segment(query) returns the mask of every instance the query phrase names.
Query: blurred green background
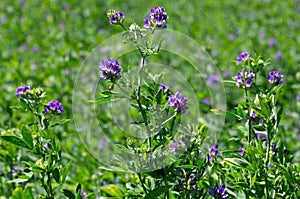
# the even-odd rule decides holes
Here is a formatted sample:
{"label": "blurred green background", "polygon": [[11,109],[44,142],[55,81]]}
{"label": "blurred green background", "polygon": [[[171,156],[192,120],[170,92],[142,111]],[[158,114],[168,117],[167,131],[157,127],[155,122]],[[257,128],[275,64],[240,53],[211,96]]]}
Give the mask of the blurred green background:
{"label": "blurred green background", "polygon": [[[284,76],[285,91],[281,99],[284,110],[284,114],[280,134],[287,147],[299,158],[300,122],[299,113],[300,99],[296,99],[300,92],[300,0],[245,0],[201,1],[197,0],[139,1],[134,0],[122,1],[77,0],[71,1],[49,0],[18,0],[14,1],[2,0],[0,4],[0,117],[0,129],[8,129],[14,127],[18,127],[28,119],[26,115],[9,108],[18,104],[15,94],[16,87],[26,83],[32,87],[43,87],[47,92],[48,100],[56,99],[61,101],[65,109],[63,117],[72,119],[72,89],[77,71],[84,60],[97,45],[112,35],[122,31],[121,27],[110,25],[105,15],[105,11],[110,8],[125,12],[126,16],[125,24],[129,25],[134,21],[143,27],[143,20],[150,9],[155,6],[161,6],[165,8],[168,14],[168,28],[184,33],[199,42],[213,58],[220,71],[228,71],[233,77],[240,68],[232,61],[243,51],[260,54],[265,58],[270,58],[271,64],[263,75],[267,78],[267,73],[275,69],[280,71]],[[64,147],[66,159],[76,163],[71,177],[74,181],[83,183],[92,182],[88,189],[92,189],[95,179],[99,177],[111,180],[119,177],[112,174],[104,174],[97,171],[97,162],[91,158],[80,142],[73,124],[57,128],[57,133]],[[226,86],[228,110],[232,110],[241,98],[241,91],[231,86]],[[232,132],[228,130],[231,125],[224,126],[225,137],[232,136]],[[230,148],[234,144],[229,141],[225,146]],[[84,164],[87,158],[92,164]],[[75,169],[80,167],[81,171]]]}

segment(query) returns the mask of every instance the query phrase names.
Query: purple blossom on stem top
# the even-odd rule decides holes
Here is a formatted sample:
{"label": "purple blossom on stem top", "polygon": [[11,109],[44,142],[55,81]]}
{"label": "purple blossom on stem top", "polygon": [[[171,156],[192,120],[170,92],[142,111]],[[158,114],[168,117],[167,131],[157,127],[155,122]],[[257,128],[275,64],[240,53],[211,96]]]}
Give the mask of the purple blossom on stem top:
{"label": "purple blossom on stem top", "polygon": [[109,11],[108,11],[107,15],[109,18],[110,25],[111,24],[113,25],[120,24],[125,20],[125,16],[127,16],[122,12],[111,10]]}
{"label": "purple blossom on stem top", "polygon": [[215,198],[218,199],[227,199],[228,197],[228,193],[227,195],[225,186],[221,185],[223,186],[212,187],[209,191],[209,194]]}
{"label": "purple blossom on stem top", "polygon": [[218,151],[218,144],[214,144],[211,148],[211,152],[209,158],[210,163],[212,161],[214,157],[218,155],[220,157],[222,157],[222,153]]}
{"label": "purple blossom on stem top", "polygon": [[27,51],[28,49],[28,45],[24,44],[21,46],[22,51]]}
{"label": "purple blossom on stem top", "polygon": [[277,59],[281,59],[282,57],[282,52],[281,51],[277,51],[275,52],[275,56]]}
{"label": "purple blossom on stem top", "polygon": [[187,105],[188,99],[181,94],[182,93],[177,92],[173,95],[171,95],[168,101],[168,106],[172,108],[175,108],[175,111],[179,113],[184,113],[186,112],[188,108]]}
{"label": "purple blossom on stem top", "polygon": [[273,156],[277,156],[278,150],[279,152],[279,149],[276,142],[273,142],[272,145],[272,149],[273,153],[272,154]]}
{"label": "purple blossom on stem top", "polygon": [[144,27],[147,28],[155,27],[166,28],[167,21],[166,21],[168,17],[166,12],[164,8],[156,6],[157,7],[152,8],[144,20]]}
{"label": "purple blossom on stem top", "polygon": [[175,151],[178,146],[178,143],[175,141],[171,142],[171,143],[168,151],[174,154],[176,154],[176,152]]}
{"label": "purple blossom on stem top", "polygon": [[299,93],[296,97],[296,100],[299,101],[300,101],[300,95]]}
{"label": "purple blossom on stem top", "polygon": [[45,114],[55,114],[60,115],[64,110],[62,104],[58,101],[51,101],[46,105],[44,105],[44,109],[42,113]]}
{"label": "purple blossom on stem top", "polygon": [[123,72],[123,68],[120,66],[118,61],[112,58],[108,59],[102,59],[102,63],[99,64],[100,71],[99,73],[101,78],[105,80],[110,80],[114,83],[116,80],[121,78],[122,77],[121,72],[122,70]]}
{"label": "purple blossom on stem top", "polygon": [[19,100],[21,96],[25,94],[27,90],[31,90],[30,86],[25,85],[25,86],[18,87],[16,91],[16,95],[18,98]]}
{"label": "purple blossom on stem top", "polygon": [[251,86],[253,82],[253,78],[255,77],[255,73],[253,73],[253,71],[249,69],[247,70],[249,71],[245,71],[245,68],[242,68],[244,69],[240,70],[235,78],[236,84],[236,86],[240,88],[244,88],[247,87],[247,88],[251,87]]}
{"label": "purple blossom on stem top", "polygon": [[264,30],[262,30],[259,32],[259,36],[261,39],[265,38],[266,34]]}
{"label": "purple blossom on stem top", "polygon": [[169,90],[169,86],[162,84],[160,84],[159,89],[160,90],[162,90],[164,92],[168,92]]}
{"label": "purple blossom on stem top", "polygon": [[269,165],[268,164],[268,169],[270,169],[273,165],[273,163],[271,161]]}
{"label": "purple blossom on stem top", "polygon": [[275,46],[277,43],[276,39],[272,38],[271,37],[268,41],[268,45],[271,46]]}
{"label": "purple blossom on stem top", "polygon": [[271,71],[268,76],[268,80],[270,84],[272,84],[279,85],[283,83],[283,78],[284,76],[278,71]]}
{"label": "purple blossom on stem top", "polygon": [[37,46],[33,46],[32,49],[34,53],[35,53],[39,51],[39,47]]}
{"label": "purple blossom on stem top", "polygon": [[210,86],[216,84],[220,82],[220,80],[218,76],[214,74],[213,74],[209,76],[206,83],[208,83],[206,84]]}
{"label": "purple blossom on stem top", "polygon": [[260,119],[259,122],[259,124],[260,126],[264,124],[264,119]]}
{"label": "purple blossom on stem top", "polygon": [[224,71],[223,73],[223,77],[228,78],[231,76],[230,72],[228,71]]}
{"label": "purple blossom on stem top", "polygon": [[251,59],[252,58],[251,55],[246,52],[244,52],[240,54],[239,55],[237,58],[237,63],[240,63],[248,59]]}
{"label": "purple blossom on stem top", "polygon": [[244,154],[244,150],[245,150],[242,146],[241,149],[240,147],[238,151],[241,156],[245,155]]}
{"label": "purple blossom on stem top", "polygon": [[204,104],[207,105],[211,105],[211,99],[209,98],[204,98],[203,101]]}
{"label": "purple blossom on stem top", "polygon": [[256,138],[259,139],[266,139],[267,135],[263,133],[256,133]]}
{"label": "purple blossom on stem top", "polygon": [[257,115],[255,111],[251,111],[251,114],[250,115],[252,119],[255,119]]}

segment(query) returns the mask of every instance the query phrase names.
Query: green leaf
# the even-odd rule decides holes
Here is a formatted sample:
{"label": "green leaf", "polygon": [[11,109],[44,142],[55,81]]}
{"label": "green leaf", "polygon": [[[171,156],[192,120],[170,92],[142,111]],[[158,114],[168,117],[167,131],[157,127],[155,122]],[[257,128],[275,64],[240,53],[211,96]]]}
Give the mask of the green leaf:
{"label": "green leaf", "polygon": [[221,82],[229,84],[234,84],[235,86],[236,82],[237,81],[231,80],[224,80]]}
{"label": "green leaf", "polygon": [[114,185],[109,185],[105,187],[100,187],[100,190],[103,191],[111,196],[119,198],[123,198],[123,196],[122,192],[118,186]]}
{"label": "green leaf", "polygon": [[54,127],[60,125],[65,124],[71,121],[71,119],[65,119],[61,120],[54,124],[49,127]]}
{"label": "green leaf", "polygon": [[25,189],[22,194],[22,198],[25,199],[34,199],[32,191],[33,190],[29,187],[25,188]]}
{"label": "green leaf", "polygon": [[12,144],[16,146],[17,147],[29,149],[31,149],[23,140],[15,136],[0,136],[0,137],[2,140]]}
{"label": "green leaf", "polygon": [[120,99],[123,97],[118,93],[110,91],[104,91],[100,93],[100,97],[93,100],[89,100],[89,102],[98,103],[98,102],[103,103],[105,103],[111,101],[115,101]]}
{"label": "green leaf", "polygon": [[130,154],[134,155],[134,152],[129,149],[125,146],[120,144],[115,144],[115,146],[116,146],[122,151],[128,154]]}
{"label": "green leaf", "polygon": [[15,189],[14,190],[12,193],[12,195],[11,199],[22,199],[22,188],[19,187]]}
{"label": "green leaf", "polygon": [[62,181],[62,185],[64,183],[68,174],[68,172],[71,166],[71,160],[65,167],[62,172],[61,177],[62,175],[61,183]]}
{"label": "green leaf", "polygon": [[193,169],[197,166],[191,165],[179,165],[181,166],[176,166],[176,168],[187,169]]}
{"label": "green leaf", "polygon": [[162,194],[168,191],[170,190],[168,189],[172,186],[160,186],[162,187],[158,187],[149,192],[144,199],[152,199],[157,198]]}
{"label": "green leaf", "polygon": [[242,168],[247,169],[250,164],[249,162],[244,159],[238,158],[224,158],[224,162],[228,164],[229,165],[234,165]]}
{"label": "green leaf", "polygon": [[25,126],[22,128],[21,135],[22,133],[22,137],[24,141],[29,147],[31,150],[35,147],[34,146],[32,134],[29,130],[29,128],[28,130]]}
{"label": "green leaf", "polygon": [[76,193],[80,192],[82,187],[80,183],[79,183],[76,188]]}
{"label": "green leaf", "polygon": [[52,170],[52,174],[54,178],[57,183],[60,183],[60,174],[58,168],[54,168],[56,169]]}
{"label": "green leaf", "polygon": [[13,183],[21,183],[26,182],[32,177],[30,176],[26,175],[22,175],[20,176],[16,179],[14,179],[8,182]]}
{"label": "green leaf", "polygon": [[234,113],[227,111],[216,109],[211,109],[211,112],[213,112],[219,115],[223,115],[229,118],[234,119],[240,120],[244,119],[240,116]]}
{"label": "green leaf", "polygon": [[63,189],[63,193],[67,198],[71,199],[75,199],[75,195],[69,190],[65,189]]}

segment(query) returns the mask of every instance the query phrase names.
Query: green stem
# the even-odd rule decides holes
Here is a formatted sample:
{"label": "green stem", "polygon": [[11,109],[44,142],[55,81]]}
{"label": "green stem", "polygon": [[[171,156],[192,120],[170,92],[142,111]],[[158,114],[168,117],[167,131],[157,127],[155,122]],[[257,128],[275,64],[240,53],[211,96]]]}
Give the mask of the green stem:
{"label": "green stem", "polygon": [[[165,186],[168,186],[168,182],[166,176],[167,176],[167,172],[165,171],[167,171],[165,167],[164,170],[164,176]],[[169,189],[166,193],[165,191],[165,198],[169,199],[170,198],[169,191]]]}
{"label": "green stem", "polygon": [[265,169],[265,176],[266,192],[266,197],[267,199],[271,198],[269,196],[269,190],[268,175],[268,167],[270,163],[270,156],[269,158],[270,154],[269,156],[270,150],[270,132],[267,132],[267,150],[266,154]]}
{"label": "green stem", "polygon": [[127,31],[127,29],[121,22],[120,24],[121,26],[124,30],[125,31]]}
{"label": "green stem", "polygon": [[141,85],[142,78],[141,78],[143,70],[144,70],[144,63],[145,59],[146,58],[142,57],[141,62],[141,68],[139,72],[138,85],[137,99],[136,99],[140,110],[146,127],[148,139],[148,146],[150,150],[151,148],[151,133],[150,129],[148,125],[147,116],[145,111],[142,106],[140,99]]}
{"label": "green stem", "polygon": [[[251,112],[250,114],[251,110],[249,106],[248,111],[248,115],[249,117],[248,122],[249,126],[248,133],[248,143],[250,144],[251,141],[252,127]],[[248,100],[248,95],[247,88],[245,88],[246,102],[246,103],[250,102]]]}
{"label": "green stem", "polygon": [[138,174],[138,177],[142,185],[142,187],[145,193],[147,194],[148,193],[143,181],[140,173],[136,173]]}

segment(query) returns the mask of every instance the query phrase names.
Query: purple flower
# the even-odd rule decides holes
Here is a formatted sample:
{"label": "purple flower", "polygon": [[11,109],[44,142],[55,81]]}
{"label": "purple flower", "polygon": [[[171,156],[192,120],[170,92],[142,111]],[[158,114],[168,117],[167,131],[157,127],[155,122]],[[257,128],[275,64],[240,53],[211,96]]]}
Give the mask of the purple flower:
{"label": "purple flower", "polygon": [[218,51],[217,50],[213,50],[211,53],[212,56],[217,56],[218,55]]}
{"label": "purple flower", "polygon": [[250,115],[252,119],[255,119],[257,115],[255,111],[251,111],[251,114]]}
{"label": "purple flower", "polygon": [[21,97],[25,94],[27,90],[31,90],[30,86],[25,85],[25,86],[18,87],[16,91],[16,95],[18,98],[19,100],[20,98]]}
{"label": "purple flower", "polygon": [[255,78],[255,73],[252,72],[252,70],[248,69],[248,71],[245,71],[244,67],[242,70],[240,70],[235,78],[236,84],[236,86],[240,88],[244,88],[247,87],[247,88],[251,87],[254,76]]}
{"label": "purple flower", "polygon": [[22,51],[27,51],[28,49],[28,45],[25,44],[21,46]]}
{"label": "purple flower", "polygon": [[223,73],[223,77],[227,78],[231,77],[231,75],[229,71],[224,71]]}
{"label": "purple flower", "polygon": [[278,149],[277,144],[278,143],[274,142],[272,144],[272,148],[273,154],[272,152],[273,156],[277,156],[277,155],[279,148]]}
{"label": "purple flower", "polygon": [[209,161],[211,162],[215,156],[217,156],[222,157],[222,153],[218,151],[218,144],[214,144],[211,148],[210,156],[209,157]]}
{"label": "purple flower", "polygon": [[125,20],[125,16],[127,16],[122,12],[117,11],[113,11],[113,14],[112,12],[109,16],[108,14],[110,24],[114,25],[119,24],[120,24]]}
{"label": "purple flower", "polygon": [[167,21],[166,21],[168,17],[166,11],[165,13],[165,9],[163,7],[159,7],[157,6],[153,8],[152,8],[144,20],[144,27],[146,28],[155,27],[166,28]]}
{"label": "purple flower", "polygon": [[171,142],[169,149],[169,153],[170,152],[174,154],[176,154],[176,152],[175,151],[178,146],[178,143],[176,141],[172,141],[174,142]]}
{"label": "purple flower", "polygon": [[259,122],[259,124],[260,126],[264,124],[264,119],[260,119]]}
{"label": "purple flower", "polygon": [[242,146],[241,149],[240,147],[238,151],[241,156],[245,155],[244,154],[244,150],[245,150]]}
{"label": "purple flower", "polygon": [[268,164],[268,169],[270,169],[273,165],[273,163],[271,161],[269,165]]}
{"label": "purple flower", "polygon": [[61,7],[63,10],[67,10],[69,7],[70,6],[66,3],[63,3],[61,6]]}
{"label": "purple flower", "polygon": [[232,41],[236,38],[235,37],[233,34],[229,34],[228,36],[228,40],[231,41]]}
{"label": "purple flower", "polygon": [[216,84],[220,82],[220,80],[218,76],[214,74],[213,74],[209,76],[206,83],[208,84],[206,85],[212,86],[210,85]]}
{"label": "purple flower", "polygon": [[99,73],[101,78],[105,80],[110,80],[114,83],[116,80],[121,78],[122,77],[121,72],[122,70],[123,72],[123,68],[120,66],[118,61],[112,58],[108,59],[102,59],[102,63],[100,64],[99,65],[100,71]]}
{"label": "purple flower", "polygon": [[160,90],[162,90],[164,92],[168,92],[169,90],[169,86],[162,84],[160,84],[159,89]]}
{"label": "purple flower", "polygon": [[204,104],[207,105],[211,105],[211,99],[209,98],[204,98],[203,101]]}
{"label": "purple flower", "polygon": [[300,101],[300,95],[299,93],[296,97],[296,100],[299,101]]}
{"label": "purple flower", "polygon": [[278,71],[273,71],[269,73],[268,78],[269,83],[272,84],[279,85],[283,83],[283,80],[282,80],[284,76]]}
{"label": "purple flower", "polygon": [[273,38],[270,38],[268,41],[268,45],[271,46],[275,46],[277,44],[277,40]]}
{"label": "purple flower", "polygon": [[256,138],[259,139],[266,139],[267,135],[263,133],[256,133]]}
{"label": "purple flower", "polygon": [[37,46],[33,46],[32,49],[33,52],[35,53],[39,51],[39,47]]}
{"label": "purple flower", "polygon": [[244,62],[244,61],[252,58],[251,55],[246,52],[244,52],[240,54],[239,55],[237,58],[237,63]]}
{"label": "purple flower", "polygon": [[261,39],[265,38],[265,36],[266,34],[264,30],[263,30],[259,32],[259,36]]}
{"label": "purple flower", "polygon": [[215,198],[218,199],[226,199],[228,198],[228,194],[226,193],[226,189],[224,185],[221,186],[213,187],[209,190],[209,194]]}
{"label": "purple flower", "polygon": [[106,143],[104,139],[101,139],[98,144],[98,148],[101,149],[105,147],[106,145]]}
{"label": "purple flower", "polygon": [[61,103],[58,101],[51,101],[46,105],[44,105],[44,109],[42,113],[45,114],[50,114],[48,113],[60,115],[64,110]]}
{"label": "purple flower", "polygon": [[275,56],[277,59],[281,59],[282,57],[282,52],[281,51],[277,51],[275,52]]}
{"label": "purple flower", "polygon": [[81,190],[81,196],[83,199],[87,197],[87,192],[85,190]]}
{"label": "purple flower", "polygon": [[173,95],[171,95],[168,101],[168,106],[172,108],[175,108],[175,111],[179,113],[184,113],[186,112],[188,108],[187,105],[188,99],[181,94],[182,93],[177,92]]}

